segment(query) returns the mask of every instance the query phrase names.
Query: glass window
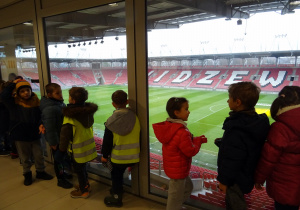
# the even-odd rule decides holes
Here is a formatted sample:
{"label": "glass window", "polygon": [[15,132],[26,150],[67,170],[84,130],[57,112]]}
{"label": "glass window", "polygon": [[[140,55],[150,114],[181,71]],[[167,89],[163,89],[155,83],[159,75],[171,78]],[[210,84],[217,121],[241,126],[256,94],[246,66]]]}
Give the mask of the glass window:
{"label": "glass window", "polygon": [[[257,113],[266,113],[269,117],[272,124],[269,110],[271,104],[280,90],[287,85],[299,85],[299,57],[290,56],[293,50],[298,51],[300,32],[294,28],[296,22],[300,23],[300,11],[296,10],[293,14],[283,16],[274,12],[255,14],[248,19],[238,22],[243,24],[236,25],[238,21],[212,17],[208,14],[202,13],[198,7],[187,3],[156,2],[148,0],[147,10],[148,24],[148,67],[149,109],[150,192],[167,198],[169,183],[169,177],[165,174],[162,153],[162,146],[153,131],[152,124],[165,121],[168,116],[165,105],[170,97],[186,97],[189,101],[190,114],[187,123],[187,127],[194,136],[205,135],[208,139],[208,143],[202,145],[199,153],[193,157],[190,174],[194,187],[191,197],[187,201],[190,205],[212,209],[225,208],[224,196],[217,188],[217,163],[218,147],[213,143],[216,138],[223,137],[222,125],[230,110],[227,103],[228,95],[227,89],[229,85],[240,81],[252,81],[262,90],[256,108]],[[260,196],[270,199],[264,191]],[[252,195],[257,196],[255,189]]]}
{"label": "glass window", "polygon": [[[113,113],[114,109],[112,105],[111,96],[114,91],[121,89],[128,92],[127,67],[126,31],[125,22],[125,2],[116,3],[49,17],[45,18],[46,32],[46,37],[48,49],[51,82],[57,83],[62,87],[65,103],[68,103],[68,91],[71,87],[82,86],[88,90],[89,94],[89,101],[97,104],[99,108],[95,115],[94,132],[98,155],[97,159],[89,163],[88,168],[89,172],[106,177],[110,177],[110,171],[100,163],[101,155],[102,141],[105,128],[104,124],[109,116]],[[124,179],[125,183],[130,184],[130,168],[125,174]]]}
{"label": "glass window", "polygon": [[7,28],[0,29],[0,69],[1,71],[0,78],[5,81],[12,80],[17,76],[21,76],[25,79],[30,82],[32,87],[33,91],[39,94],[39,80],[38,69],[36,59],[36,52],[34,40],[33,30],[33,26],[32,22],[27,22]]}

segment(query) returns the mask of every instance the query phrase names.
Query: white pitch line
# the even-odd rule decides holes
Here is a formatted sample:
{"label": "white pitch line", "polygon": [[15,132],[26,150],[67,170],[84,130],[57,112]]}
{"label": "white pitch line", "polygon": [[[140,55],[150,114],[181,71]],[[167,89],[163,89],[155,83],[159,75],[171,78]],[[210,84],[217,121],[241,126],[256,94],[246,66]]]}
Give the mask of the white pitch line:
{"label": "white pitch line", "polygon": [[[213,114],[224,109],[228,107],[229,106],[225,106],[225,107],[220,109],[216,111],[211,111],[213,112],[199,119],[192,123],[191,124],[195,123]],[[211,107],[210,108],[211,110]]]}

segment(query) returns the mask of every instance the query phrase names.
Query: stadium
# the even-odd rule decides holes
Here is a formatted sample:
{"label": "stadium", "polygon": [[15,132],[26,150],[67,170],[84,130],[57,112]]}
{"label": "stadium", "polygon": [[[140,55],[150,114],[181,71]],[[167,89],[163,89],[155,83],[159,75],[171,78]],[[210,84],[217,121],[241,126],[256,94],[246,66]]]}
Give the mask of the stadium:
{"label": "stadium", "polygon": [[[155,137],[152,127],[153,123],[164,121],[168,117],[165,108],[167,100],[171,97],[185,97],[189,100],[190,114],[188,121],[188,128],[194,136],[205,135],[208,139],[208,143],[202,146],[200,152],[193,159],[190,175],[194,185],[194,190],[188,201],[188,205],[210,209],[225,209],[224,195],[217,188],[217,158],[218,150],[213,140],[223,135],[222,125],[230,110],[227,103],[228,95],[227,89],[230,84],[242,81],[252,81],[262,90],[256,108],[257,113],[266,113],[269,117],[270,123],[275,122],[270,116],[270,106],[280,90],[285,86],[300,86],[300,44],[299,40],[300,32],[294,29],[300,19],[300,14],[296,7],[289,5],[290,1],[285,1],[282,7],[278,2],[266,2],[259,5],[247,5],[243,3],[234,9],[236,13],[226,20],[210,14],[194,14],[188,3],[184,4],[177,1],[149,1],[148,6],[149,11],[156,9],[162,4],[166,13],[170,13],[168,6],[173,2],[179,11],[180,4],[185,9],[180,13],[162,18],[154,18],[149,13],[149,20],[156,19],[157,28],[147,25],[147,45],[146,78],[137,78],[146,82],[147,96],[147,129],[147,151],[149,155],[146,165],[149,170],[149,192],[160,197],[166,198],[169,178],[165,175],[162,157],[161,145]],[[17,45],[13,50],[15,56],[12,60],[5,53],[1,52],[1,77],[6,79],[13,68],[20,75],[31,83],[33,90],[40,98],[43,94],[44,89],[41,82],[41,74],[44,79],[61,85],[66,104],[68,97],[68,90],[75,86],[83,86],[89,91],[89,101],[96,103],[100,107],[95,116],[94,132],[98,155],[97,159],[89,164],[89,173],[109,178],[110,174],[100,163],[102,139],[105,127],[104,123],[114,110],[111,104],[111,94],[116,90],[121,89],[127,92],[130,88],[130,76],[132,72],[128,54],[128,38],[122,27],[111,27],[103,33],[94,37],[89,37],[89,31],[82,27],[83,35],[79,38],[74,35],[72,39],[61,41],[64,37],[58,33],[59,39],[54,40],[53,25],[60,25],[59,31],[65,31],[60,22],[64,14],[45,18],[45,35],[47,62],[43,67],[49,70],[42,70],[36,54],[36,48],[32,46]],[[274,209],[272,199],[268,197],[265,191],[254,190],[246,196],[246,201],[250,209]],[[131,168],[123,179],[126,185],[131,186]],[[92,14],[92,9],[86,9],[81,13]],[[278,14],[278,11],[292,14],[286,15]],[[125,2],[120,2],[119,6],[124,6]],[[104,6],[112,10],[109,5]]]}

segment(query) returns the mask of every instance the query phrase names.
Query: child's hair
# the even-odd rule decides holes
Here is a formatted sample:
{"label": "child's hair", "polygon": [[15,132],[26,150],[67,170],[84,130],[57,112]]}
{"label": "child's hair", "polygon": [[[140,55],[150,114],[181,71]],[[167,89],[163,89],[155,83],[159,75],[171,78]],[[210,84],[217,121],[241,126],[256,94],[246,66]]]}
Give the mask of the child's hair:
{"label": "child's hair", "polygon": [[285,86],[278,94],[278,96],[273,102],[270,109],[271,115],[274,120],[279,110],[280,109],[289,106],[300,104],[300,87],[296,86]]}
{"label": "child's hair", "polygon": [[260,90],[260,89],[257,85],[252,82],[240,82],[232,84],[231,84],[228,89],[229,97],[232,97],[235,102],[238,98],[239,99],[246,110],[254,109],[255,106],[259,98]]}
{"label": "child's hair", "polygon": [[[8,76],[8,81],[12,81],[18,78],[15,78],[18,76],[14,73],[10,73]],[[23,79],[22,77],[21,79]]]}
{"label": "child's hair", "polygon": [[175,112],[175,110],[179,111],[182,107],[182,106],[185,102],[189,102],[188,101],[186,98],[182,97],[173,97],[169,99],[166,106],[166,110],[170,118],[177,119],[177,118],[174,112]]}
{"label": "child's hair", "polygon": [[127,103],[127,93],[125,91],[121,90],[119,90],[115,91],[112,95],[112,97],[111,97],[113,102],[117,105],[119,106],[126,105]]}
{"label": "child's hair", "polygon": [[75,100],[76,104],[83,104],[88,98],[88,92],[85,88],[81,87],[72,87],[69,91],[69,96],[70,94],[71,98]]}
{"label": "child's hair", "polygon": [[61,87],[59,84],[55,83],[50,83],[45,86],[46,91],[47,95],[49,92],[50,94],[53,93],[54,90],[58,88],[62,88]]}

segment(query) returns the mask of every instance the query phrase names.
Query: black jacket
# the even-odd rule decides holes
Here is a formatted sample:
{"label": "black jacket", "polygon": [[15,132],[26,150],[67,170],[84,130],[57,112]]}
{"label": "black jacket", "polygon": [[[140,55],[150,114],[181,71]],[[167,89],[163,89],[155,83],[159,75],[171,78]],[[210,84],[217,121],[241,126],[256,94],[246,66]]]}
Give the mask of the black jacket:
{"label": "black jacket", "polygon": [[0,96],[2,101],[5,105],[9,112],[10,121],[9,124],[9,132],[10,138],[16,141],[32,141],[40,139],[39,128],[40,123],[41,125],[41,113],[39,107],[40,102],[35,93],[32,93],[31,98],[23,102],[18,96],[13,97],[12,94],[16,84],[15,83],[11,83],[3,90]]}
{"label": "black jacket", "polygon": [[218,160],[218,175],[217,179],[223,184],[230,186],[237,184],[244,194],[251,192],[254,186],[254,175],[261,151],[266,139],[270,126],[268,117],[264,114],[258,115],[254,110],[252,111],[231,112],[229,117],[226,118],[223,125],[224,132],[219,149]]}

